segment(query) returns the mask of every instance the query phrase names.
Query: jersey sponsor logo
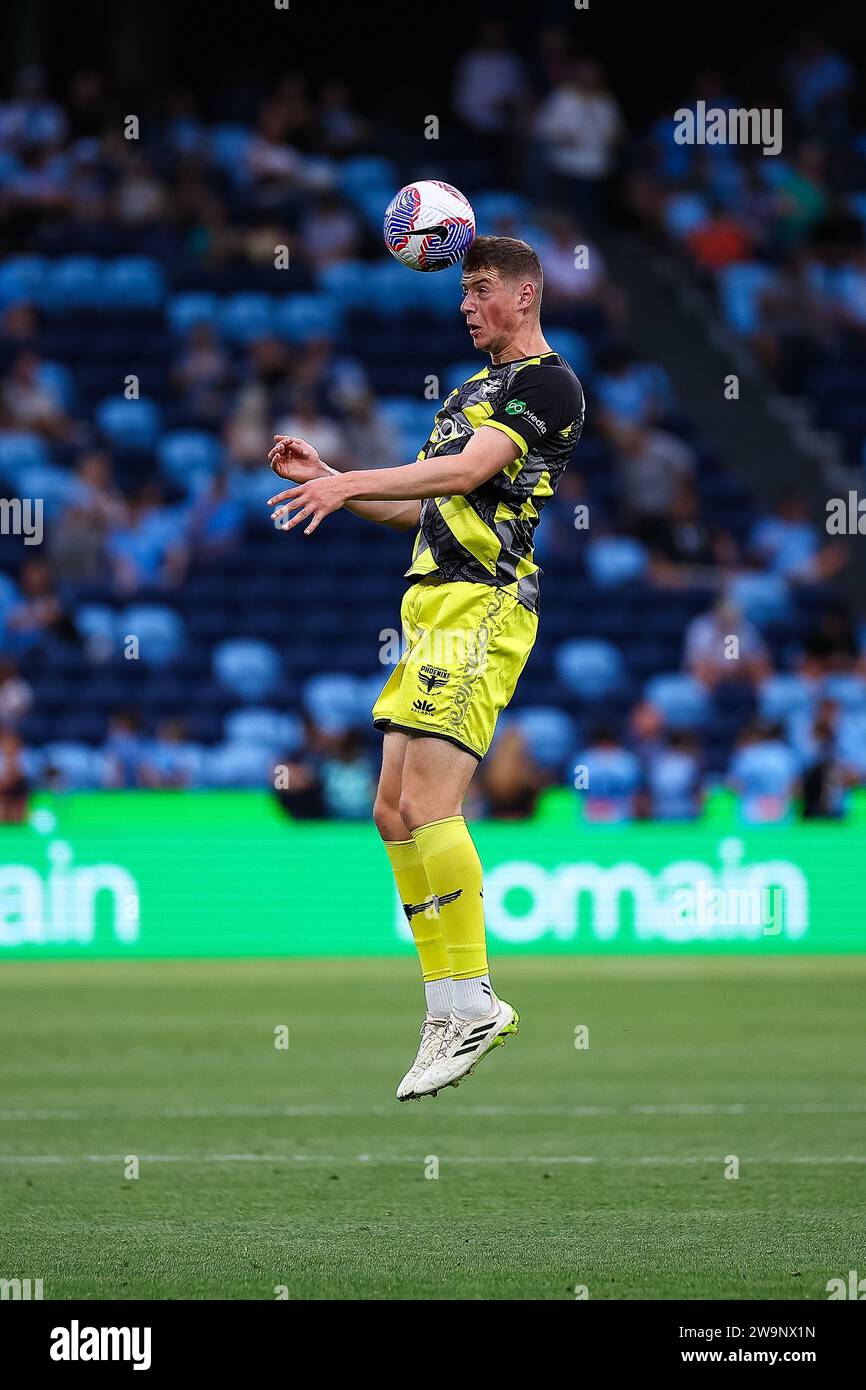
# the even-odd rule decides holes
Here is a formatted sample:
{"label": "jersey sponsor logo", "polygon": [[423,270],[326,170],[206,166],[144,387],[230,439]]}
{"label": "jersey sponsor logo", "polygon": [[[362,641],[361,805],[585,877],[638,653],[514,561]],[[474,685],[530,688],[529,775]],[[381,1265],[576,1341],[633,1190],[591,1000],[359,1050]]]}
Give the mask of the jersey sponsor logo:
{"label": "jersey sponsor logo", "polygon": [[419,688],[424,688],[429,695],[434,690],[442,687],[448,682],[449,670],[430,665],[420,667],[419,680]]}
{"label": "jersey sponsor logo", "polygon": [[533,426],[540,435],[546,434],[547,430],[547,423],[531,411],[526,411],[524,416],[525,420]]}
{"label": "jersey sponsor logo", "polygon": [[514,399],[508,402],[505,407],[506,413],[512,415],[523,414],[526,410],[526,402],[521,400]]}
{"label": "jersey sponsor logo", "polygon": [[457,438],[468,435],[469,431],[459,422],[451,417],[446,417],[437,421],[430,438],[431,447],[444,443],[448,443]]}
{"label": "jersey sponsor logo", "polygon": [[417,699],[413,702],[412,709],[416,712],[423,714],[431,714],[435,713],[435,705],[429,701]]}

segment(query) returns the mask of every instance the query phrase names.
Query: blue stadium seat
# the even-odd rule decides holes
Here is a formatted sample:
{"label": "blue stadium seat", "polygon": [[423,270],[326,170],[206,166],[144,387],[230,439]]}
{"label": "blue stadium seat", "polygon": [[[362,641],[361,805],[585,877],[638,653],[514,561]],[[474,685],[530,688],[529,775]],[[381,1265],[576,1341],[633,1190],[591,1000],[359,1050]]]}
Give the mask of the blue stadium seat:
{"label": "blue stadium seat", "polygon": [[745,335],[756,333],[760,323],[760,299],[763,292],[778,283],[778,273],[769,267],[757,262],[741,262],[722,268],[718,273],[718,284],[722,310],[728,326],[737,333]]}
{"label": "blue stadium seat", "polygon": [[517,709],[513,720],[525,739],[532,757],[542,768],[559,771],[572,753],[578,741],[578,731],[574,720],[566,713],[557,707],[536,705]]}
{"label": "blue stadium seat", "polygon": [[560,682],[564,688],[583,699],[590,700],[601,699],[613,692],[627,679],[622,656],[618,649],[607,641],[591,639],[573,639],[558,646],[554,653],[554,665]]}
{"label": "blue stadium seat", "polygon": [[294,343],[303,344],[311,339],[323,337],[334,338],[339,331],[341,314],[338,301],[330,296],[319,294],[295,294],[277,302],[274,315],[274,326],[277,332]]}
{"label": "blue stadium seat", "polygon": [[302,698],[305,709],[320,727],[331,732],[337,732],[369,719],[369,709],[366,703],[366,691],[357,677],[351,674],[325,672],[313,676],[304,683],[302,690]]}
{"label": "blue stadium seat", "polygon": [[48,272],[40,288],[38,301],[42,309],[53,314],[63,314],[85,309],[92,310],[103,306],[104,300],[104,262],[96,257],[71,255],[49,263]]}
{"label": "blue stadium seat", "polygon": [[730,596],[733,602],[746,618],[760,626],[767,623],[779,622],[783,623],[792,619],[792,609],[790,595],[787,584],[782,576],[768,573],[748,573],[737,576],[730,584]]}
{"label": "blue stadium seat", "polygon": [[0,431],[0,476],[17,484],[20,475],[31,468],[49,465],[49,456],[45,442],[41,436],[22,431]]}
{"label": "blue stadium seat", "polygon": [[691,729],[700,727],[709,721],[712,711],[711,699],[705,687],[691,676],[680,673],[654,675],[647,682],[644,689],[645,698],[660,710],[669,726],[674,729]]}
{"label": "blue stadium seat", "polygon": [[606,536],[590,542],[584,553],[586,568],[593,583],[601,588],[615,587],[640,578],[645,572],[648,559],[646,548],[632,538],[621,536]]}
{"label": "blue stadium seat", "polygon": [[103,301],[107,306],[117,311],[139,311],[143,309],[157,309],[164,301],[166,292],[165,275],[161,265],[150,257],[118,257],[107,264],[102,281]]}
{"label": "blue stadium seat", "polygon": [[204,431],[179,430],[165,433],[160,437],[157,449],[157,456],[161,471],[166,478],[189,489],[204,476],[213,476],[223,465],[223,446],[217,437]]}
{"label": "blue stadium seat", "polygon": [[180,651],[184,640],[184,624],[179,615],[172,609],[154,604],[130,604],[118,617],[118,631],[120,636],[135,635],[139,642],[139,658],[144,665],[161,667],[171,664]]}
{"label": "blue stadium seat", "polygon": [[239,292],[222,301],[219,313],[219,328],[224,337],[233,344],[246,345],[257,339],[269,336],[275,332],[275,318],[274,301],[271,296],[252,292]]}
{"label": "blue stadium seat", "polygon": [[160,411],[155,402],[144,397],[129,400],[122,396],[110,396],[99,402],[95,413],[97,426],[112,446],[122,452],[140,452],[152,450],[155,446],[160,427]]}
{"label": "blue stadium seat", "polygon": [[214,673],[221,684],[242,699],[251,703],[265,699],[278,687],[282,679],[282,665],[278,652],[271,644],[256,639],[227,639],[215,648],[212,656]]}
{"label": "blue stadium seat", "polygon": [[217,325],[221,301],[215,294],[198,291],[186,291],[174,295],[169,301],[167,307],[167,317],[172,330],[177,335],[184,336],[195,326],[202,323]]}
{"label": "blue stadium seat", "polygon": [[392,190],[382,206],[382,211],[400,187],[399,176],[396,165],[383,156],[359,155],[346,159],[342,164],[340,170],[340,186],[342,191],[350,197],[373,186]]}
{"label": "blue stadium seat", "polygon": [[318,283],[331,299],[343,309],[360,308],[367,304],[370,298],[370,263],[361,261],[341,261],[323,268],[318,275]]}
{"label": "blue stadium seat", "polygon": [[295,715],[267,708],[243,708],[233,710],[225,717],[224,728],[226,742],[233,745],[250,744],[273,753],[295,753],[303,746],[303,726],[301,720]]}
{"label": "blue stadium seat", "polygon": [[210,133],[210,145],[215,160],[232,179],[237,180],[242,176],[248,148],[252,139],[252,133],[249,128],[238,123],[225,122],[214,126]]}
{"label": "blue stadium seat", "polygon": [[552,348],[561,354],[578,377],[586,377],[592,369],[592,356],[586,336],[572,329],[553,326],[545,329],[545,335]]}
{"label": "blue stadium seat", "polygon": [[22,300],[37,301],[41,298],[42,290],[48,274],[48,263],[44,257],[32,255],[12,256],[0,267],[0,303],[6,304]]}
{"label": "blue stadium seat", "polygon": [[71,790],[82,790],[102,786],[105,767],[105,758],[101,752],[84,743],[73,741],[60,740],[44,745],[43,751],[45,768],[53,767],[59,770],[64,788]]}
{"label": "blue stadium seat", "polygon": [[834,700],[844,709],[850,711],[866,710],[866,682],[862,677],[849,673],[836,673],[826,677],[823,683],[822,694],[827,698]]}
{"label": "blue stadium seat", "polygon": [[268,749],[248,743],[223,743],[203,750],[202,758],[205,778],[210,785],[222,788],[251,789],[269,786],[273,789],[275,782],[274,756]]}
{"label": "blue stadium seat", "polygon": [[787,673],[779,673],[764,679],[759,690],[759,714],[762,719],[774,723],[787,721],[794,713],[810,709],[814,701],[814,693],[808,682],[798,675]]}

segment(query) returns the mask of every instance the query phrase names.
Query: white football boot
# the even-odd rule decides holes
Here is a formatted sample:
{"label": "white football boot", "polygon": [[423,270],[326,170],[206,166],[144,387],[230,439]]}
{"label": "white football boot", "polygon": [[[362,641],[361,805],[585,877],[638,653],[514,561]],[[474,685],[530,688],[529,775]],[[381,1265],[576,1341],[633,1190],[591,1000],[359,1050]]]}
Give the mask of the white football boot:
{"label": "white football boot", "polygon": [[420,1031],[420,1042],[414,1062],[397,1087],[396,1096],[402,1101],[416,1098],[414,1088],[415,1083],[439,1049],[450,1020],[432,1017],[428,1014],[425,1018]]}
{"label": "white football boot", "polygon": [[464,1020],[452,1014],[437,1049],[428,1065],[413,1082],[414,1096],[433,1095],[446,1086],[457,1086],[462,1078],[473,1073],[478,1062],[494,1048],[501,1045],[518,1032],[519,1016],[512,1006],[496,997],[493,1010],[488,1014],[472,1020]]}

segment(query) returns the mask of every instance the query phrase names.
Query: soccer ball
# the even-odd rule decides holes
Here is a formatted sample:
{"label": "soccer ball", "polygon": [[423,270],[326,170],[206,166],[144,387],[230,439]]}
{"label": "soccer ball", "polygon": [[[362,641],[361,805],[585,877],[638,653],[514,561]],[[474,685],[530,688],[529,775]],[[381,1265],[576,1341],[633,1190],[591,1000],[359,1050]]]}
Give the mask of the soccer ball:
{"label": "soccer ball", "polygon": [[447,183],[435,180],[424,180],[406,186],[399,191],[386,209],[384,220],[384,239],[390,253],[403,264],[417,271],[438,271],[453,265],[463,257],[475,235],[475,216],[471,204],[461,192]]}

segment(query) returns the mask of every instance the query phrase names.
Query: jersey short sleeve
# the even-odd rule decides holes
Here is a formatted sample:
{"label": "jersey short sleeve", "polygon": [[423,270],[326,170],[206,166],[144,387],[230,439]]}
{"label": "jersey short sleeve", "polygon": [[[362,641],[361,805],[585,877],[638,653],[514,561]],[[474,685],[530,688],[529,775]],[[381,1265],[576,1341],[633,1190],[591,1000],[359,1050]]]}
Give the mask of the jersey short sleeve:
{"label": "jersey short sleeve", "polygon": [[584,410],[583,394],[579,381],[566,367],[549,364],[529,365],[516,374],[505,397],[483,424],[503,430],[519,444],[521,458],[528,450],[541,447],[565,430],[573,427],[575,443],[582,427]]}

